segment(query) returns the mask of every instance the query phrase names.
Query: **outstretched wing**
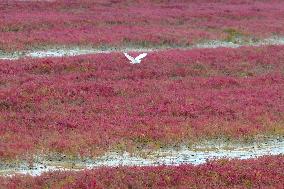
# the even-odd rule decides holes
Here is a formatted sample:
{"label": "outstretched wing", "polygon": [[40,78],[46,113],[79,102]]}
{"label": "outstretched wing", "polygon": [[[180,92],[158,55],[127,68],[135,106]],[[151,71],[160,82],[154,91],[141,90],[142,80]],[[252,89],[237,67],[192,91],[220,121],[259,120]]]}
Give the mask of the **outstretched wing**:
{"label": "outstretched wing", "polygon": [[134,59],[138,61],[139,61],[143,58],[147,56],[147,53],[143,53],[141,54]]}
{"label": "outstretched wing", "polygon": [[123,54],[132,62],[135,62],[135,59],[126,53]]}

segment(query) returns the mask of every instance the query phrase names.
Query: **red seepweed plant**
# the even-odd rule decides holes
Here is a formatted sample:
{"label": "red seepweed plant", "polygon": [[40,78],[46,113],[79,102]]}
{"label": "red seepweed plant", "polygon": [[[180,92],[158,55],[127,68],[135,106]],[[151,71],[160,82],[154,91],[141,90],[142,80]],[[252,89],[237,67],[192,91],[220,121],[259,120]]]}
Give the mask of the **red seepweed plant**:
{"label": "red seepweed plant", "polygon": [[174,145],[203,138],[223,137],[236,138],[247,138],[261,134],[283,134],[283,91],[283,66],[284,46],[274,47],[227,49],[224,48],[186,51],[172,50],[156,53],[150,53],[141,64],[135,65],[129,64],[123,54],[116,53],[62,58],[24,59],[13,61],[0,61],[0,130],[1,134],[0,155],[2,159],[13,158],[27,154],[56,152],[74,155],[94,156],[111,149],[132,151],[137,147],[159,148],[163,146]]}
{"label": "red seepweed plant", "polygon": [[231,0],[227,1],[218,0],[213,2],[209,0],[179,1],[154,1],[150,0],[138,1],[116,1],[106,0],[98,1],[86,0],[82,1],[74,0],[68,1],[0,1],[0,50],[9,51],[32,49],[37,47],[41,48],[47,46],[62,46],[76,45],[83,46],[123,46],[127,45],[140,46],[186,46],[194,43],[217,39],[235,42],[241,39],[257,39],[269,37],[276,35],[282,36],[284,32],[283,22],[284,16],[284,2],[279,0],[255,1],[248,0],[238,1]]}

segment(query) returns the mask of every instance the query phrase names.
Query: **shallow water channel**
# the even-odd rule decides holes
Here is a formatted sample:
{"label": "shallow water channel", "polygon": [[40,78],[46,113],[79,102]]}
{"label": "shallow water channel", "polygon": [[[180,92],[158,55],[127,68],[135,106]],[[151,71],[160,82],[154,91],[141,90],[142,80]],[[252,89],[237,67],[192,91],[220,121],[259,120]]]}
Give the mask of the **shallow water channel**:
{"label": "shallow water channel", "polygon": [[244,46],[253,46],[276,45],[284,45],[284,37],[273,37],[257,41],[249,41],[245,42],[240,40],[240,41],[235,43],[231,42],[215,40],[197,44],[185,47],[175,47],[165,46],[149,48],[125,47],[118,48],[116,47],[111,48],[111,47],[107,48],[75,47],[70,47],[66,48],[62,47],[47,48],[43,50],[36,50],[21,52],[5,53],[0,51],[0,60],[16,60],[24,57],[31,58],[57,57],[70,56],[84,55],[93,54],[107,53],[118,52],[145,52],[160,51],[172,49],[176,49],[187,50],[192,49],[215,48],[223,47],[230,48],[236,48]]}
{"label": "shallow water channel", "polygon": [[156,151],[150,151],[142,156],[132,155],[127,152],[122,153],[114,152],[109,152],[102,156],[95,159],[80,160],[72,161],[51,161],[39,157],[32,166],[28,166],[27,163],[23,163],[16,167],[11,168],[3,166],[0,171],[0,175],[5,176],[11,176],[15,174],[28,174],[34,176],[40,175],[45,172],[56,171],[78,171],[86,169],[92,169],[100,167],[134,166],[147,166],[170,165],[194,164],[195,165],[202,164],[209,160],[225,158],[228,159],[236,158],[241,159],[255,158],[266,155],[275,155],[284,154],[284,139],[280,137],[260,142],[240,143],[227,143],[223,142],[209,141],[193,145],[189,147],[183,146],[174,149],[172,148],[163,149]]}

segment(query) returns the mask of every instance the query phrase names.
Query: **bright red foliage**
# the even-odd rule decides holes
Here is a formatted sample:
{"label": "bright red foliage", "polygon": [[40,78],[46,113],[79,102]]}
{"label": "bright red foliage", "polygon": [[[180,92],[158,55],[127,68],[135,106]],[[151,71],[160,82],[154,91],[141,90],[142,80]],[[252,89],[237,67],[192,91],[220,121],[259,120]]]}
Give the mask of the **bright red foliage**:
{"label": "bright red foliage", "polygon": [[270,37],[273,35],[284,35],[284,29],[283,21],[284,17],[284,2],[281,0],[243,0],[239,1],[233,0],[192,0],[188,1],[138,0],[130,0],[126,1],[122,0],[72,0],[50,1],[25,1],[1,0],[0,5],[0,50],[11,51],[16,50],[27,49],[49,45],[74,45],[117,46],[129,44],[142,46],[163,45],[175,46],[176,45],[183,46],[202,41],[214,39],[224,39],[230,41],[235,41],[237,37],[250,38],[257,38]]}
{"label": "bright red foliage", "polygon": [[95,156],[103,151],[114,149],[130,150],[132,146],[147,146],[156,148],[165,145],[172,145],[204,137],[245,137],[262,133],[269,134],[283,134],[284,98],[284,79],[283,74],[284,46],[274,47],[227,49],[226,48],[184,51],[174,50],[154,53],[150,53],[140,64],[136,65],[129,64],[127,59],[121,54],[116,53],[74,57],[69,58],[27,59],[15,61],[0,61],[0,158],[14,157],[27,153],[31,154],[43,150],[44,152],[53,151],[69,154]]}
{"label": "bright red foliage", "polygon": [[243,160],[222,160],[210,162],[202,165],[196,166],[191,165],[171,166],[145,167],[129,167],[107,168],[101,168],[89,171],[71,172],[59,172],[47,173],[37,177],[23,176],[17,176],[10,178],[0,178],[0,188],[17,189],[38,189],[42,188],[65,189],[77,188],[84,189],[107,188],[134,188],[138,189],[143,188],[225,188],[277,188],[282,189],[284,186],[284,156],[268,156],[257,159]]}

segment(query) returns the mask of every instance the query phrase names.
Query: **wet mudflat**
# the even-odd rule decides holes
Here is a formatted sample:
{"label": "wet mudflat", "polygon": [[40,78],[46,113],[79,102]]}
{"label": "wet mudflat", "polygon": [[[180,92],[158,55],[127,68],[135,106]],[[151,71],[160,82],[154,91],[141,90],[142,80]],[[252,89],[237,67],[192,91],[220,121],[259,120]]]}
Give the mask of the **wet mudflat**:
{"label": "wet mudflat", "polygon": [[274,37],[256,41],[240,41],[233,43],[234,42],[221,41],[217,40],[196,44],[191,46],[183,47],[175,46],[177,47],[165,46],[159,46],[150,48],[140,47],[106,47],[102,48],[98,47],[97,48],[89,47],[53,47],[47,48],[40,50],[26,51],[20,52],[6,53],[0,51],[0,60],[15,60],[26,57],[27,58],[35,58],[54,57],[75,56],[79,55],[98,54],[104,53],[121,52],[144,52],[161,51],[171,49],[175,49],[186,50],[193,49],[214,48],[218,48],[222,47],[227,48],[238,48],[244,46],[254,46],[277,45],[284,45],[284,37]]}
{"label": "wet mudflat", "polygon": [[224,158],[229,159],[237,158],[238,159],[244,159],[255,158],[267,155],[275,155],[284,154],[284,137],[279,137],[277,138],[272,138],[262,141],[246,143],[228,143],[220,141],[208,141],[193,145],[189,147],[181,146],[178,148],[169,148],[156,151],[149,151],[145,150],[138,154],[131,154],[127,152],[109,152],[102,156],[95,159],[73,160],[55,160],[47,159],[44,157],[36,157],[34,165],[29,165],[28,163],[24,162],[16,166],[1,165],[0,176],[11,176],[17,174],[28,174],[34,176],[38,176],[45,172],[60,171],[78,171],[86,169],[92,169],[102,167],[133,166],[147,166],[170,165],[176,166],[184,164],[190,164],[199,165],[211,160]]}

